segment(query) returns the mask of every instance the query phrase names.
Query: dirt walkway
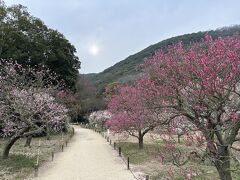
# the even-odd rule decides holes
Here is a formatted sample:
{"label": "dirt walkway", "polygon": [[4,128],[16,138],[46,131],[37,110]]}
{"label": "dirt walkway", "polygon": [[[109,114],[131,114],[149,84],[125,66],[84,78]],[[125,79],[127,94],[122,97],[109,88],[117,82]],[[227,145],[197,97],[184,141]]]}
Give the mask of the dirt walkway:
{"label": "dirt walkway", "polygon": [[130,171],[127,170],[126,166],[123,162],[117,155],[116,151],[114,151],[112,147],[109,146],[105,139],[98,134],[90,130],[81,128],[79,127],[75,127],[75,135],[72,140],[68,147],[64,149],[65,152],[56,154],[54,161],[39,169],[39,177],[34,180],[134,180],[133,176]]}

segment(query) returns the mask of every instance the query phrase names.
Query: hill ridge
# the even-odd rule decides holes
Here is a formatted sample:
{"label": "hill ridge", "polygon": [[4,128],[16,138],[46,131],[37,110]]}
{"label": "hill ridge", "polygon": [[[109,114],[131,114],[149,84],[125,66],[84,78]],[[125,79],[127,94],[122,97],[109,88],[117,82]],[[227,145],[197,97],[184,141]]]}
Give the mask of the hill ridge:
{"label": "hill ridge", "polygon": [[90,78],[96,86],[99,91],[99,92],[103,92],[106,85],[110,83],[118,81],[122,82],[126,82],[133,79],[140,73],[139,69],[137,69],[137,65],[143,63],[145,58],[150,57],[154,54],[156,50],[161,49],[163,49],[168,46],[176,43],[180,41],[185,45],[187,45],[191,43],[192,42],[199,42],[204,36],[207,33],[212,36],[213,40],[219,37],[223,37],[235,35],[240,34],[240,25],[234,25],[234,26],[219,28],[215,30],[206,31],[202,31],[185,34],[176,36],[169,38],[166,39],[154,44],[152,44],[138,52],[134,54],[130,55],[126,58],[118,62],[106,69],[101,72],[94,75],[92,72]]}

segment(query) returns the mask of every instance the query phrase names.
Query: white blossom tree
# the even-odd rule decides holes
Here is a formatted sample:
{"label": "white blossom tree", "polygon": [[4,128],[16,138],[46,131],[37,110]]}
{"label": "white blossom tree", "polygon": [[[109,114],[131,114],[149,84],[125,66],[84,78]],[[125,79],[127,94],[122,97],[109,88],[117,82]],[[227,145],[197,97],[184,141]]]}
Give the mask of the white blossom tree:
{"label": "white blossom tree", "polygon": [[107,111],[96,111],[94,112],[93,112],[90,114],[88,120],[89,118],[89,122],[90,126],[95,127],[101,128],[102,131],[105,127],[105,124],[107,120],[111,117],[111,114]]}
{"label": "white blossom tree", "polygon": [[54,97],[59,89],[60,85],[54,74],[51,74],[48,70],[43,67],[36,69],[28,67],[22,67],[21,65],[14,63],[9,63],[1,59],[0,66],[0,123],[3,128],[2,131],[2,136],[7,136],[9,138],[5,145],[2,156],[4,158],[8,158],[10,150],[13,145],[19,138],[32,136],[43,132],[50,128],[54,130],[60,130],[68,121],[67,110],[64,105],[58,103]]}

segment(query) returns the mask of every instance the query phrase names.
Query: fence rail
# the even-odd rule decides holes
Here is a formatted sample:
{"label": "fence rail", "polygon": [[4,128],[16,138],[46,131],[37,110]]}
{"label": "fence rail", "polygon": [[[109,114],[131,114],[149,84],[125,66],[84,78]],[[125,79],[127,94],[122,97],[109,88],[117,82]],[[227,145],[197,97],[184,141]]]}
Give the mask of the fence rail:
{"label": "fence rail", "polygon": [[[51,152],[51,160],[54,161],[54,157],[55,153],[61,151],[63,152],[64,150],[64,144],[66,148],[67,147],[68,143],[71,139],[74,136],[75,132],[74,128],[72,126],[72,130],[71,133],[66,135],[65,137],[62,132],[61,137],[61,139],[56,146],[56,143],[55,146]],[[36,160],[36,164],[34,164],[34,177],[38,177],[39,173],[39,163],[41,150],[42,142],[41,144],[41,139],[39,139],[38,147],[37,151]]]}

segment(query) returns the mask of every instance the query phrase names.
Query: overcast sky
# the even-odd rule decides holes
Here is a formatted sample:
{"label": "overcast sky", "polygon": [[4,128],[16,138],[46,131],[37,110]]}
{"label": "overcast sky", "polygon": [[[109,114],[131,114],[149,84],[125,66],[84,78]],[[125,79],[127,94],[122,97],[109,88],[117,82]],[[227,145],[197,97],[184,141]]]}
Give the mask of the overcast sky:
{"label": "overcast sky", "polygon": [[80,73],[85,73],[100,72],[118,62],[150,45],[170,37],[187,33],[195,32],[213,29],[220,27],[240,24],[240,13],[239,9],[240,5],[240,0],[5,0],[7,5],[16,4],[20,4],[27,6],[32,15],[38,17],[44,21],[46,25],[63,33],[77,49],[77,53],[82,63]]}

